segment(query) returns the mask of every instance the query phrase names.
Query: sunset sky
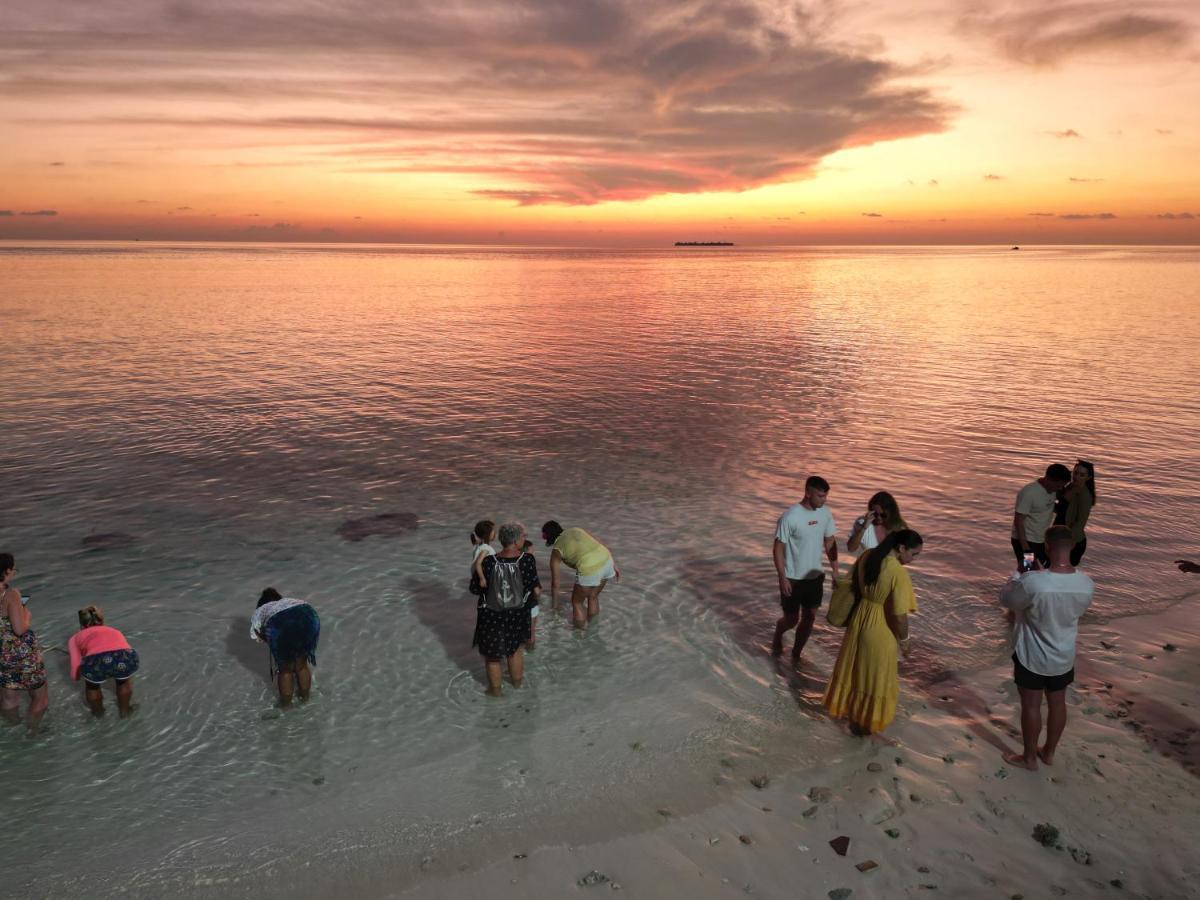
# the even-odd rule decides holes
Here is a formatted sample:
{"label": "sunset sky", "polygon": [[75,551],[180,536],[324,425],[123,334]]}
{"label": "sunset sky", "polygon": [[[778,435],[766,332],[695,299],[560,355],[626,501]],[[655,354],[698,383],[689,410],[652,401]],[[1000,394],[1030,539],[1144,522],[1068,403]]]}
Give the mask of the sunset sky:
{"label": "sunset sky", "polygon": [[764,0],[410,0],[398,3],[320,0],[7,0],[0,9],[0,239],[106,238],[656,245],[676,239],[768,243],[1200,243],[1200,4],[1193,2],[971,2],[964,0],[787,3]]}

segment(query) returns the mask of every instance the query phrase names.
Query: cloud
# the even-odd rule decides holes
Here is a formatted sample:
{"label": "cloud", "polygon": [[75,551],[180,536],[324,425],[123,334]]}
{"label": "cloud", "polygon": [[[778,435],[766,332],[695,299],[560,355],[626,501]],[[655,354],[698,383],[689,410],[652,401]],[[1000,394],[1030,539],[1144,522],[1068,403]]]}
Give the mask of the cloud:
{"label": "cloud", "polygon": [[1006,176],[992,173],[982,175],[983,180],[990,181],[994,181],[1005,180]]}
{"label": "cloud", "polygon": [[22,216],[43,216],[41,217],[57,216],[58,214],[57,210],[43,209],[30,211],[23,211],[19,214]]}
{"label": "cloud", "polygon": [[[14,25],[0,33],[7,85],[32,102],[82,98],[92,111],[84,121],[108,129],[159,126],[172,135],[202,135],[206,142],[294,147],[342,161],[454,175],[481,196],[527,206],[638,200],[666,193],[734,191],[810,177],[825,157],[840,150],[943,131],[958,110],[938,93],[913,81],[913,72],[872,50],[830,38],[827,6],[757,0],[464,0],[419,0],[393,5],[364,0],[242,3],[231,0],[129,0],[105,10],[63,0],[25,6]],[[190,117],[175,111],[189,108],[209,111]],[[254,113],[270,99],[270,116]],[[151,110],[135,118],[127,109]]]}
{"label": "cloud", "polygon": [[1068,177],[1068,181],[1072,183],[1099,183],[1105,180],[1101,178],[1095,178],[1073,177]]}
{"label": "cloud", "polygon": [[66,165],[65,162],[58,161],[54,161],[47,164],[51,167],[61,167]]}
{"label": "cloud", "polygon": [[1061,131],[1052,131],[1048,133],[1060,139],[1071,138],[1082,138],[1082,135],[1074,129],[1069,128]]}
{"label": "cloud", "polygon": [[1161,213],[1156,215],[1155,218],[1165,220],[1191,220],[1197,218],[1197,216],[1189,212],[1183,212],[1181,213]]}
{"label": "cloud", "polygon": [[190,206],[180,206],[175,208],[175,211],[191,211],[193,208]]}
{"label": "cloud", "polygon": [[864,212],[860,214],[864,217],[878,218],[882,218],[884,215],[876,212]]}
{"label": "cloud", "polygon": [[1069,59],[1082,56],[1100,56],[1108,62],[1115,56],[1154,56],[1185,49],[1191,37],[1191,27],[1177,12],[1176,4],[1153,0],[1141,4],[1136,12],[1129,10],[1127,4],[1104,0],[1052,0],[1048,3],[1023,0],[1017,3],[979,5],[960,19],[960,31],[989,41],[1003,56],[1027,65],[1041,67],[1057,66]]}
{"label": "cloud", "polygon": [[934,187],[938,186],[939,182],[935,179],[931,179],[928,183],[929,186]]}
{"label": "cloud", "polygon": [[1091,214],[1081,214],[1077,213],[1060,215],[1058,218],[1064,220],[1106,220],[1117,219],[1116,215],[1110,212]]}
{"label": "cloud", "polygon": [[1027,214],[1028,216],[1035,217],[1041,217],[1052,218],[1056,216],[1056,214],[1051,212],[1032,212]]}
{"label": "cloud", "polygon": [[1155,131],[1157,134],[1165,136],[1174,134],[1173,130],[1169,129],[1160,128],[1156,128]]}

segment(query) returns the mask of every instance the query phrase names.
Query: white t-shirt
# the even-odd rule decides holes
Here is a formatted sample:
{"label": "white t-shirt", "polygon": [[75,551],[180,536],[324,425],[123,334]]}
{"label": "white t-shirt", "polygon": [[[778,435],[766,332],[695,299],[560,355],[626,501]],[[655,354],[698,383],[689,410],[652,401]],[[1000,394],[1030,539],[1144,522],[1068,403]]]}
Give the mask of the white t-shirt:
{"label": "white t-shirt", "polygon": [[473,554],[472,567],[484,556],[495,556],[495,551],[490,543],[480,543],[475,546]]}
{"label": "white t-shirt", "polygon": [[276,614],[285,610],[305,603],[306,601],[293,598],[283,598],[277,601],[272,601],[257,607],[251,618],[250,627],[250,634],[253,639],[261,641],[259,631],[264,627],[268,620]]}
{"label": "white t-shirt", "polygon": [[797,580],[815,577],[822,572],[822,559],[826,538],[836,535],[836,527],[831,513],[826,506],[813,510],[800,503],[787,510],[778,521],[776,539],[785,544],[785,574],[787,578]]}
{"label": "white t-shirt", "polygon": [[[859,551],[865,551],[878,547],[880,542],[877,535],[877,527],[868,520],[864,526],[860,538],[860,542]],[[857,521],[854,526],[857,527]]]}
{"label": "white t-shirt", "polygon": [[1074,667],[1076,639],[1079,619],[1091,604],[1094,591],[1094,581],[1078,569],[1071,573],[1059,573],[1043,570],[1028,572],[1010,579],[1001,591],[1001,602],[1015,613],[1013,649],[1017,658],[1025,668],[1040,675],[1053,676],[1065,674]]}
{"label": "white t-shirt", "polygon": [[[1034,481],[1020,490],[1017,496],[1015,512],[1024,516],[1024,532],[1026,541],[1034,543],[1043,543],[1045,539],[1045,532],[1053,522],[1056,498],[1055,494],[1046,490],[1039,481]],[[1017,537],[1014,525],[1013,538]]]}

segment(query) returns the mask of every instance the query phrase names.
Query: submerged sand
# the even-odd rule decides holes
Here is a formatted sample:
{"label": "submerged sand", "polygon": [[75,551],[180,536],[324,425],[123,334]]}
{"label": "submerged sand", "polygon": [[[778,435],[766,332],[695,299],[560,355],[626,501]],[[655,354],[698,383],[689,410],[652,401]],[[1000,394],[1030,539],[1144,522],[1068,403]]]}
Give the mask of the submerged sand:
{"label": "submerged sand", "polygon": [[[632,898],[825,897],[1118,897],[1179,898],[1200,896],[1200,856],[1195,850],[1200,819],[1200,694],[1200,598],[1192,598],[1159,615],[1126,618],[1081,629],[1076,683],[1069,693],[1070,721],[1054,765],[1031,772],[1005,765],[1001,753],[1018,748],[1018,700],[1008,666],[950,678],[921,691],[904,684],[901,711],[887,734],[896,746],[845,736],[823,767],[789,768],[775,753],[729,759],[697,777],[707,790],[714,780],[730,788],[722,802],[687,813],[688,799],[646,810],[647,830],[593,843],[560,842],[537,848],[492,845],[478,850],[490,863],[428,859],[426,878],[392,895],[408,898],[505,898],[615,895]],[[818,693],[801,677],[796,697],[808,725]],[[809,668],[828,672],[828,654],[814,648]],[[849,838],[844,857],[829,842]]]}

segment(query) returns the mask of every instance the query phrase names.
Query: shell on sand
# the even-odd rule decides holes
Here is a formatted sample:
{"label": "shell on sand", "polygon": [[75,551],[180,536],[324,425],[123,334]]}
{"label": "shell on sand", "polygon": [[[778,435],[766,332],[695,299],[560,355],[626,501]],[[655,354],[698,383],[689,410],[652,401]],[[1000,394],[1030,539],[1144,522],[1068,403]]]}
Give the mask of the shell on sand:
{"label": "shell on sand", "polygon": [[81,539],[81,545],[84,549],[98,551],[124,548],[136,543],[137,539],[135,536],[122,532],[91,533]]}
{"label": "shell on sand", "polygon": [[373,516],[346,520],[335,532],[347,541],[356,542],[373,535],[396,537],[403,535],[417,528],[419,523],[418,517],[412,513],[386,513]]}

